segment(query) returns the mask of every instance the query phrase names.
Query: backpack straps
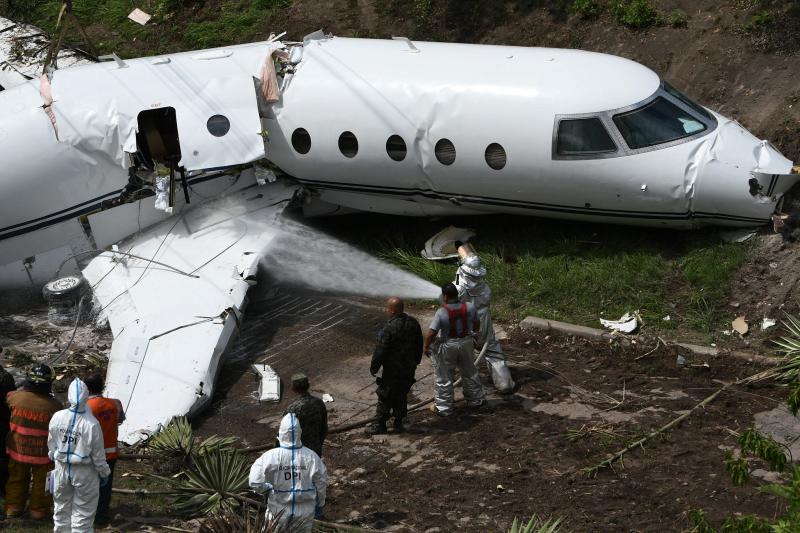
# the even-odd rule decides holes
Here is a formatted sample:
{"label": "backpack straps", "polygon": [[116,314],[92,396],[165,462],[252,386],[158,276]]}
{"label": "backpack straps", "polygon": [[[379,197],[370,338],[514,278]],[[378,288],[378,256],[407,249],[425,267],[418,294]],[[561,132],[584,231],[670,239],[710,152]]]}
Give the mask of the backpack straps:
{"label": "backpack straps", "polygon": [[[452,309],[446,305],[442,307],[447,311],[449,319],[449,338],[464,338],[467,334],[467,304],[462,302],[458,309]],[[460,319],[462,324],[462,329],[461,334],[457,334],[456,323],[456,319]]]}

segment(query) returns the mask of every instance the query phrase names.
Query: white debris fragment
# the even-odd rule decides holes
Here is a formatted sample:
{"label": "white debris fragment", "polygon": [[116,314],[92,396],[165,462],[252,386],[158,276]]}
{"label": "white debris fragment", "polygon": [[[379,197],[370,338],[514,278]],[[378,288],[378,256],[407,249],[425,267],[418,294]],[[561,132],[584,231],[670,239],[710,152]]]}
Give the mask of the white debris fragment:
{"label": "white debris fragment", "polygon": [[638,312],[626,313],[618,320],[612,320],[600,319],[601,324],[608,329],[625,333],[632,333],[638,328],[640,321]]}
{"label": "white debris fragment", "polygon": [[424,258],[431,260],[440,260],[458,257],[458,251],[455,242],[466,242],[477,234],[473,230],[465,228],[458,228],[451,225],[430,238],[425,244],[425,246],[421,253]]}
{"label": "white debris fragment", "polygon": [[139,24],[143,26],[147,24],[151,20],[152,16],[138,8],[136,8],[127,16],[130,20]]}
{"label": "white debris fragment", "polygon": [[776,325],[777,321],[774,319],[764,317],[761,324],[761,330],[764,331]]}
{"label": "white debris fragment", "polygon": [[662,318],[662,321],[668,322],[671,321],[671,316],[669,315],[667,315]]}
{"label": "white debris fragment", "polygon": [[259,401],[280,401],[280,379],[278,375],[269,365],[261,363],[253,364],[253,368],[261,377],[258,389]]}
{"label": "white debris fragment", "polygon": [[330,403],[334,402],[334,400],[333,396],[327,393],[324,393],[321,398],[324,403]]}
{"label": "white debris fragment", "polygon": [[275,172],[260,165],[256,165],[253,167],[257,183],[262,186],[277,181],[277,177]]}
{"label": "white debris fragment", "polygon": [[745,316],[738,316],[732,323],[732,329],[737,332],[742,336],[746,334],[749,330],[749,325],[745,320]]}

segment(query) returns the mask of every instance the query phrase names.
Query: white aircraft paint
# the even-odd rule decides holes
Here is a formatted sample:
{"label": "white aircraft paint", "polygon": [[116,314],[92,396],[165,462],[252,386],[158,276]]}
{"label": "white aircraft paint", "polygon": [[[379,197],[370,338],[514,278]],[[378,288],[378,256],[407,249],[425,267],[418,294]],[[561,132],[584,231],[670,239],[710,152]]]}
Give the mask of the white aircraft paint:
{"label": "white aircraft paint", "polygon": [[[37,73],[14,67],[13,87],[0,91],[0,258],[0,288],[36,285],[49,280],[65,261],[64,274],[85,265],[79,260],[122,239],[122,247],[189,272],[202,266],[196,279],[131,259],[121,266],[106,251],[83,269],[115,335],[108,378],[109,393],[123,399],[129,413],[122,439],[132,443],[176,415],[197,412],[210,398],[219,363],[241,314],[248,284],[242,253],[263,251],[273,235],[266,224],[281,210],[269,202],[288,199],[302,186],[309,211],[349,209],[408,215],[514,213],[599,222],[682,228],[711,224],[749,227],[768,222],[786,190],[800,178],[790,173],[793,165],[767,142],[758,140],[738,124],[694,104],[662,82],[654,72],[634,62],[613,56],[572,50],[334,38],[317,33],[298,43],[267,42],[58,69],[46,80],[34,79]],[[141,178],[146,152],[170,140],[180,149],[178,165],[187,170],[190,206],[184,206],[181,184],[176,185],[175,218],[155,208],[152,197],[134,201],[127,190],[130,172]],[[626,136],[616,121],[659,105],[670,107],[683,123],[680,138],[637,148],[636,131]],[[604,153],[563,153],[556,144],[562,124],[589,119],[608,137]],[[280,61],[280,99],[272,104],[263,99],[260,77],[265,60],[280,49],[289,57]],[[174,109],[176,135],[160,130],[157,139],[139,121],[142,113]],[[244,198],[262,189],[247,215],[225,211],[223,194]],[[279,182],[254,189],[253,163],[273,168]],[[454,162],[444,161],[437,148],[446,138],[455,148]],[[388,152],[387,141],[400,137],[405,150]],[[301,129],[309,133],[310,147],[293,142]],[[0,62],[10,59],[0,40]],[[196,206],[209,196],[219,200]]]}
{"label": "white aircraft paint", "polygon": [[259,257],[275,234],[272,223],[292,198],[295,189],[279,182],[262,187],[245,189],[229,196],[193,207],[120,244],[120,250],[169,265],[193,276],[188,276],[141,259],[118,257],[108,251],[92,260],[82,273],[93,288],[96,304],[108,320],[114,337],[106,381],[106,394],[121,400],[126,410],[126,420],[120,428],[120,441],[132,444],[166,424],[174,415],[195,414],[210,402],[221,360],[243,316],[254,258]]}

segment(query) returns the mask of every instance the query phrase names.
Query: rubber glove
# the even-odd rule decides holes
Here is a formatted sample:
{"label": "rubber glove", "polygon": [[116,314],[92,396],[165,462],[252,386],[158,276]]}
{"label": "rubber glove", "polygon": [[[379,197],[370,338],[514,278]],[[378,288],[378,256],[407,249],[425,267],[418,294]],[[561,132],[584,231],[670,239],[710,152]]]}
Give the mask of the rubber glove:
{"label": "rubber glove", "polygon": [[324,506],[316,506],[315,509],[315,519],[321,519],[324,515]]}
{"label": "rubber glove", "polygon": [[109,478],[107,477],[100,477],[100,487],[104,487],[108,484],[109,480]]}

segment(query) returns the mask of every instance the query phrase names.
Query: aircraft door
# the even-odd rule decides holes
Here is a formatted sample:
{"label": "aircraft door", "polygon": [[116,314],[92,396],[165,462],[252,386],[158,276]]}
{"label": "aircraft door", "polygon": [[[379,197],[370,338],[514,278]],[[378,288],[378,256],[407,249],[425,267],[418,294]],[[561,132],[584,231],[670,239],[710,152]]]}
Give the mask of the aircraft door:
{"label": "aircraft door", "polygon": [[198,87],[198,77],[181,80],[186,85],[190,84],[180,101],[171,104],[175,109],[180,151],[180,166],[189,171],[233,166],[259,160],[265,156],[255,85],[252,77],[240,75],[222,78],[211,78]]}

